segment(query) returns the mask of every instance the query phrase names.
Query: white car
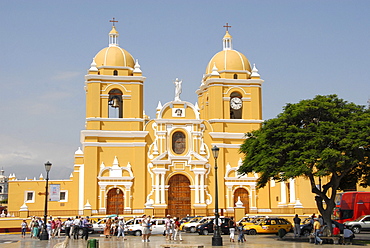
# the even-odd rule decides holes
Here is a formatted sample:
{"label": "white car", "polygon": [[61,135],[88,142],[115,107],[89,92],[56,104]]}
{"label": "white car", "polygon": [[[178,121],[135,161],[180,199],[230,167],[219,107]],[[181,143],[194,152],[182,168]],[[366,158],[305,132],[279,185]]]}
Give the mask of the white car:
{"label": "white car", "polygon": [[[143,228],[141,224],[142,218],[136,218],[128,220],[125,224],[125,233],[131,234],[137,236],[141,236],[143,231]],[[151,219],[151,233],[152,235],[159,234],[164,234],[165,228],[165,219]]]}
{"label": "white car", "polygon": [[101,232],[103,232],[106,225],[105,222],[106,224],[106,218],[100,220],[99,221],[92,224],[94,231],[94,233]]}
{"label": "white car", "polygon": [[204,217],[200,219],[199,219],[196,221],[193,220],[195,219],[190,220],[190,223],[185,224],[182,229],[183,231],[188,232],[195,233],[197,229],[197,226],[204,223],[210,218],[213,218],[211,217]]}

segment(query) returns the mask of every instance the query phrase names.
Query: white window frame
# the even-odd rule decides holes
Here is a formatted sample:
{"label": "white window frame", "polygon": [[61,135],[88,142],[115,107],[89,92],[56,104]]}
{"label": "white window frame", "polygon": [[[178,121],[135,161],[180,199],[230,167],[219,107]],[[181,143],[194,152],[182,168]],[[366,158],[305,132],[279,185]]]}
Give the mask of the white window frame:
{"label": "white window frame", "polygon": [[65,200],[61,200],[58,202],[68,202],[68,190],[60,190],[60,193],[64,192],[65,194]]}
{"label": "white window frame", "polygon": [[[34,203],[35,201],[35,191],[25,191],[24,200],[25,203]],[[28,193],[32,193],[32,198],[31,200],[27,200],[28,194]]]}

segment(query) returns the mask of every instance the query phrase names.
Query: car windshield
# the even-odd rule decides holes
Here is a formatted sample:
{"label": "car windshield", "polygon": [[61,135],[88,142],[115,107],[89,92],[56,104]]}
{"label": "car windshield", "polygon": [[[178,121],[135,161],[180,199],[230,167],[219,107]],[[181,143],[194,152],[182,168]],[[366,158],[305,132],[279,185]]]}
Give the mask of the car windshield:
{"label": "car windshield", "polygon": [[363,215],[359,217],[354,221],[359,221],[366,216],[364,215]]}

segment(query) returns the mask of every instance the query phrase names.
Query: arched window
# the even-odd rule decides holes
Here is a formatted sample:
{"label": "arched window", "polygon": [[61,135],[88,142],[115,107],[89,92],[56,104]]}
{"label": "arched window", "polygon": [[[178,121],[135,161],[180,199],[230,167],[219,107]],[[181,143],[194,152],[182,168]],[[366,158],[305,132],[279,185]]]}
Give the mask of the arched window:
{"label": "arched window", "polygon": [[183,132],[177,131],[172,136],[172,148],[173,152],[177,154],[181,154],[185,152],[186,146],[186,142],[185,135]]}
{"label": "arched window", "polygon": [[0,186],[0,193],[3,193],[3,188],[4,187]]}
{"label": "arched window", "polygon": [[242,119],[242,107],[243,109],[242,95],[238,92],[232,92],[230,96],[230,119]]}
{"label": "arched window", "polygon": [[123,116],[123,110],[122,93],[120,90],[116,89],[112,89],[109,93],[108,112],[108,117],[111,118],[122,118]]}
{"label": "arched window", "polygon": [[118,71],[116,70],[114,70],[113,73],[114,76],[117,76],[118,75]]}
{"label": "arched window", "polygon": [[238,75],[236,74],[233,75],[235,80],[236,79],[238,78]]}

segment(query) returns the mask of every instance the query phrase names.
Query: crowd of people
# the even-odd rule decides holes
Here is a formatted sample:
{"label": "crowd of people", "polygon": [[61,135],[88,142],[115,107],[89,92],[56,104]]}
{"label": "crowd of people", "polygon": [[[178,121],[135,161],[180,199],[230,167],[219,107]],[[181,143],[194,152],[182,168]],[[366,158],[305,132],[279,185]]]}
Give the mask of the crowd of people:
{"label": "crowd of people", "polygon": [[84,217],[78,216],[74,218],[68,218],[64,221],[61,220],[61,217],[54,218],[51,216],[48,217],[46,223],[45,223],[41,217],[32,216],[29,225],[25,219],[21,222],[21,232],[22,238],[25,238],[26,236],[27,229],[29,229],[31,238],[40,238],[41,232],[44,225],[49,239],[60,238],[61,236],[62,226],[64,229],[65,235],[69,237],[69,238],[78,239],[80,235],[82,229],[82,234],[80,238],[87,240],[88,238],[88,232],[89,216]]}

